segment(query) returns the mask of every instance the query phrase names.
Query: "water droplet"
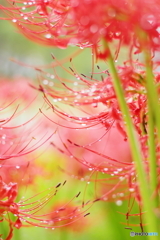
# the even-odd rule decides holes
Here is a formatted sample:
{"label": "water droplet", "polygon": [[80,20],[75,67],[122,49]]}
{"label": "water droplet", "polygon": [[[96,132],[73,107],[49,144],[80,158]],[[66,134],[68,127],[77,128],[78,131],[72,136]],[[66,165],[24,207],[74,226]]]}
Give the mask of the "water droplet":
{"label": "water droplet", "polygon": [[44,79],[43,82],[44,85],[48,85],[48,80],[46,79]]}
{"label": "water droplet", "polygon": [[118,178],[121,180],[119,181],[122,181],[126,178],[122,176]]}
{"label": "water droplet", "polygon": [[124,196],[124,193],[119,193],[119,196],[122,197]]}
{"label": "water droplet", "polygon": [[108,168],[105,168],[102,170],[107,171],[108,171]]}
{"label": "water droplet", "polygon": [[121,171],[124,169],[120,168],[116,170]]}
{"label": "water droplet", "polygon": [[117,206],[121,206],[123,202],[121,201],[123,200],[117,200],[116,203]]}
{"label": "water droplet", "polygon": [[52,35],[48,33],[48,34],[45,35],[46,38],[49,39],[53,36]]}
{"label": "water droplet", "polygon": [[134,192],[136,190],[133,188],[129,188],[130,193],[131,192]]}

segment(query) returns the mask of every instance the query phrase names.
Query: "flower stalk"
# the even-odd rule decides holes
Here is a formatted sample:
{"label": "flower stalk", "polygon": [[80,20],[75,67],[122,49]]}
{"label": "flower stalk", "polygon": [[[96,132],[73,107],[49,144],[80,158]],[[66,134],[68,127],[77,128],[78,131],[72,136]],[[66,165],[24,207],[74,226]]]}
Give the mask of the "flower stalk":
{"label": "flower stalk", "polygon": [[[148,127],[149,131],[148,135],[149,137],[148,141],[149,145],[149,155],[148,160],[149,158],[150,180],[150,188],[153,199],[153,204],[154,204],[156,208],[158,204],[158,196],[156,193],[157,183],[158,185],[157,178],[157,166],[156,147],[156,127],[158,131],[158,141],[160,137],[160,122],[159,115],[158,96],[157,91],[154,82],[154,77],[150,61],[150,56],[149,51],[145,51],[145,57],[146,75],[146,86],[147,90],[148,108]],[[155,194],[157,196],[153,196]]]}
{"label": "flower stalk", "polygon": [[[107,48],[109,54],[108,61],[108,65],[112,78],[114,87],[120,107],[121,110],[123,114],[124,122],[126,123],[126,127],[128,135],[130,145],[133,159],[135,164],[137,175],[138,182],[143,204],[146,211],[146,214],[144,215],[145,221],[147,224],[146,228],[148,232],[158,232],[158,229],[156,217],[154,213],[154,208],[155,204],[151,201],[150,196],[150,189],[146,183],[147,182],[147,178],[145,170],[145,167],[143,163],[143,159],[138,141],[134,127],[132,121],[125,99],[124,91],[123,90],[115,65],[110,49],[107,43],[105,43],[105,47]],[[152,145],[150,150],[151,156],[155,155],[154,151],[153,138],[152,141]],[[151,184],[155,185],[155,179],[153,179]],[[152,121],[150,124],[150,132],[152,129]],[[154,173],[154,166],[152,166],[152,170]],[[157,236],[154,238],[158,240],[158,238]],[[153,237],[149,237],[150,239]]]}

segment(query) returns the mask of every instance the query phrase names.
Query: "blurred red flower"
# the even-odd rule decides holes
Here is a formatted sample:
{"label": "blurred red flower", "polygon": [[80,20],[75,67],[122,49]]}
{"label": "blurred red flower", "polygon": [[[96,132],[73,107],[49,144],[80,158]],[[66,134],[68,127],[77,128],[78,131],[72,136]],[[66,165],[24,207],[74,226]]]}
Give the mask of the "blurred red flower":
{"label": "blurred red flower", "polygon": [[[159,37],[159,29],[160,23],[159,10],[160,4],[158,0],[136,0],[132,1],[120,0],[119,1],[113,0],[62,0],[58,1],[48,0],[40,0],[15,1],[7,0],[8,4],[5,3],[0,5],[0,7],[7,15],[4,19],[11,20],[18,28],[21,32],[32,40],[43,44],[56,46],[64,49],[68,45],[77,45],[81,47],[88,47],[93,46],[97,48],[101,39],[105,39],[107,41],[119,40],[119,44],[125,44],[130,45],[130,48],[137,48],[136,52],[141,51],[143,47],[149,47],[154,50],[159,49],[160,40]],[[105,53],[99,53],[99,57],[106,57],[107,52]],[[146,33],[146,37],[142,37],[143,33]]]}

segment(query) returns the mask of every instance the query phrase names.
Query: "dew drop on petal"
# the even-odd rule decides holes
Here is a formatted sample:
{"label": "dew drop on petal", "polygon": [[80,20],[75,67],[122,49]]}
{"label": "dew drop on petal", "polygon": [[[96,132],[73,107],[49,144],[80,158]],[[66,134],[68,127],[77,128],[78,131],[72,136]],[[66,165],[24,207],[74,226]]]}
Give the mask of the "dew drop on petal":
{"label": "dew drop on petal", "polygon": [[122,181],[126,178],[122,176],[118,178],[121,180]]}
{"label": "dew drop on petal", "polygon": [[48,39],[50,39],[52,35],[48,33],[49,34],[47,34],[44,36]]}
{"label": "dew drop on petal", "polygon": [[12,22],[16,23],[18,21],[16,19],[12,19]]}
{"label": "dew drop on petal", "polygon": [[130,193],[131,192],[134,192],[134,188],[129,188]]}
{"label": "dew drop on petal", "polygon": [[108,168],[105,168],[102,170],[107,171],[108,171]]}

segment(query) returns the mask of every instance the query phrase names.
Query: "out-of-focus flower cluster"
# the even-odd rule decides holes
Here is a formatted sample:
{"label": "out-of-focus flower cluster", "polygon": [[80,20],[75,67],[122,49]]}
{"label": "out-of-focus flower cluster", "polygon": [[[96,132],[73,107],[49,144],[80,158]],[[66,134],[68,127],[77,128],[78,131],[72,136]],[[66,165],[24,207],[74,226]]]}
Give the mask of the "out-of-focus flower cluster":
{"label": "out-of-focus flower cluster", "polygon": [[[49,173],[46,169],[39,165],[36,161],[47,150],[47,146],[51,140],[55,132],[56,126],[51,128],[46,119],[39,113],[39,106],[44,110],[46,108],[43,100],[38,99],[38,95],[30,88],[29,83],[25,79],[21,79],[12,82],[2,77],[0,84],[1,89],[0,106],[1,115],[0,126],[0,212],[1,222],[6,221],[9,223],[9,232],[5,239],[8,240],[12,239],[14,227],[18,229],[22,227],[33,226],[51,229],[67,226],[85,216],[85,209],[82,210],[82,205],[73,203],[73,202],[80,194],[76,194],[73,198],[54,208],[49,210],[43,210],[46,204],[50,202],[57,194],[61,188],[65,187],[66,181],[62,182],[43,191],[32,196],[28,197],[23,196],[24,188],[28,187],[34,189],[34,185],[36,185],[36,178],[42,175],[42,177],[48,177]],[[19,89],[19,93],[17,96],[17,87]],[[1,233],[0,236],[4,237]],[[71,209],[71,204],[73,205]]]}

